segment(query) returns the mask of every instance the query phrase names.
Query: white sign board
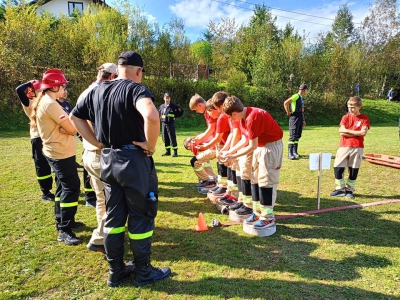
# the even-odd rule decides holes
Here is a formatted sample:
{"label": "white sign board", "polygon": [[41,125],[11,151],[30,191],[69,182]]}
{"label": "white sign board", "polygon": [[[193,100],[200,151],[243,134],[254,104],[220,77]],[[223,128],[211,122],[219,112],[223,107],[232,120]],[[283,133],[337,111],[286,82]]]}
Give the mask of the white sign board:
{"label": "white sign board", "polygon": [[[310,170],[319,170],[319,165],[320,153],[311,153],[309,156],[309,166]],[[322,164],[321,169],[330,169],[330,165],[331,161],[332,153],[322,153]]]}

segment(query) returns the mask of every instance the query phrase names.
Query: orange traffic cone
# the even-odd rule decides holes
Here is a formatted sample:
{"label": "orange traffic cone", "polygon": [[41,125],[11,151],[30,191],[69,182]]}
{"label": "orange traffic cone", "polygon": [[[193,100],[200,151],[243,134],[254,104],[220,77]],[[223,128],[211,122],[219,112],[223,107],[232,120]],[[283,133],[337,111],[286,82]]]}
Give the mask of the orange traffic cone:
{"label": "orange traffic cone", "polygon": [[199,213],[199,214],[196,227],[195,226],[195,230],[199,232],[202,231],[207,231],[208,229],[208,227],[205,221],[204,217],[202,213]]}

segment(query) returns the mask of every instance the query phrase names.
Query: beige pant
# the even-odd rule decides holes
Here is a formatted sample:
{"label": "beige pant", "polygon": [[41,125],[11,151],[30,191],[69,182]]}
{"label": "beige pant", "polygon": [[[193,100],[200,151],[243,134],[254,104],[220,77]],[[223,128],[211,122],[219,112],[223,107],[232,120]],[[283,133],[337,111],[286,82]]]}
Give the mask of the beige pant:
{"label": "beige pant", "polygon": [[104,243],[103,230],[106,217],[106,211],[105,200],[104,187],[103,183],[100,179],[100,158],[101,150],[93,151],[85,150],[82,158],[84,166],[90,176],[90,182],[93,189],[95,193],[97,198],[96,205],[96,215],[98,227],[93,230],[92,236],[89,243],[97,245],[103,245]]}
{"label": "beige pant", "polygon": [[239,174],[242,180],[251,180],[252,166],[253,152],[250,152],[249,154],[243,155],[238,158],[238,162],[237,169],[235,170],[239,171]]}
{"label": "beige pant", "polygon": [[348,167],[355,168],[355,169],[360,168],[361,162],[362,162],[363,152],[364,148],[343,147],[339,147],[336,153],[334,164],[334,167],[344,167],[344,168]]}
{"label": "beige pant", "polygon": [[207,150],[199,152],[196,156],[197,160],[194,164],[194,168],[196,174],[200,180],[205,180],[204,177],[207,176],[209,180],[213,180],[217,177],[216,176],[212,168],[210,161],[216,157],[216,152],[215,150],[207,149]]}
{"label": "beige pant", "polygon": [[281,139],[279,141],[268,143],[262,147],[258,147],[254,152],[253,158],[253,162],[252,183],[258,184],[259,188],[273,188],[272,203],[272,207],[274,207],[276,201],[277,193],[277,189],[280,178],[280,170],[282,165],[283,153],[283,144]]}

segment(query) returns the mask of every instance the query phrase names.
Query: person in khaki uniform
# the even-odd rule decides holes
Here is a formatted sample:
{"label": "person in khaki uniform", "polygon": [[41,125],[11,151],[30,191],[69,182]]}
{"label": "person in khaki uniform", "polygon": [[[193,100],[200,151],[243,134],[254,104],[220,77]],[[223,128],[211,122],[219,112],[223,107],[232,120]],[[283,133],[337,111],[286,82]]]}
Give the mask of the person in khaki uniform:
{"label": "person in khaki uniform", "polygon": [[[104,229],[106,207],[104,189],[104,185],[100,178],[100,159],[101,149],[91,144],[86,139],[82,139],[84,149],[83,158],[82,156],[84,167],[90,175],[90,183],[96,195],[97,200],[96,203],[96,215],[98,226],[94,229],[90,240],[87,245],[87,249],[97,252],[105,253],[104,242]],[[89,86],[78,98],[77,103],[81,102],[87,95],[91,91],[102,84],[102,82],[112,80],[118,77],[117,66],[112,63],[105,63],[97,68],[98,72],[96,81]],[[91,123],[91,128],[93,128],[93,124]]]}
{"label": "person in khaki uniform", "polygon": [[[44,156],[42,151],[43,145],[38,131],[36,127],[30,126],[30,134],[32,149],[32,157],[34,161],[38,183],[42,192],[42,200],[51,202],[54,201],[55,197],[50,191],[52,188],[53,180],[51,172],[51,168],[49,164]],[[41,91],[40,87],[42,83],[38,80],[32,80],[18,86],[16,89],[16,92],[21,102],[23,108],[27,116],[30,117],[32,110],[32,106],[34,99],[38,96]]]}
{"label": "person in khaki uniform", "polygon": [[68,245],[75,245],[81,243],[72,230],[72,229],[84,225],[79,222],[75,222],[75,215],[77,211],[78,201],[80,190],[80,183],[75,162],[76,162],[76,141],[74,136],[77,132],[69,120],[68,115],[57,102],[56,99],[62,96],[66,87],[67,81],[61,70],[57,69],[50,69],[44,73],[41,85],[42,92],[32,104],[31,126],[36,127],[43,142],[43,153],[55,173],[56,184],[57,188],[55,196],[55,212],[56,226],[59,231],[58,241],[64,242]]}

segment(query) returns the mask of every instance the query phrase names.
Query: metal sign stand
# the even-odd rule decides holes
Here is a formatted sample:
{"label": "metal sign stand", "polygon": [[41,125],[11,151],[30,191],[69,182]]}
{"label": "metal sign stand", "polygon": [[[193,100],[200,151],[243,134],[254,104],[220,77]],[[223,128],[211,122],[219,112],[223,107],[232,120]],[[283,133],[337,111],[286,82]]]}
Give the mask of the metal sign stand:
{"label": "metal sign stand", "polygon": [[322,180],[322,170],[325,169],[330,169],[330,162],[332,154],[330,153],[323,153],[319,152],[321,153],[311,153],[310,156],[310,170],[318,170],[319,172],[318,178],[317,199],[317,208],[319,211],[320,207],[320,192]]}

